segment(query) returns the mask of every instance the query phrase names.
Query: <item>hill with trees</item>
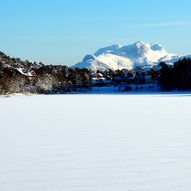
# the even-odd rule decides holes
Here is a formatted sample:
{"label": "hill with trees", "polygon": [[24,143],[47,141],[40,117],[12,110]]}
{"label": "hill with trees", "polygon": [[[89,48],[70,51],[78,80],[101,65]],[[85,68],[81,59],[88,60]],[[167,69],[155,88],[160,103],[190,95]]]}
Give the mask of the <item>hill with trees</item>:
{"label": "hill with trees", "polygon": [[1,52],[0,53],[0,95],[13,94],[21,93],[22,94],[53,94],[76,93],[92,92],[95,88],[100,89],[99,93],[105,93],[101,90],[106,87],[112,92],[114,88],[119,92],[125,92],[134,91],[138,92],[143,91],[172,91],[176,90],[178,91],[191,90],[191,58],[183,58],[172,64],[163,62],[148,69],[138,67],[130,69],[112,70],[111,69],[94,71],[86,68],[72,68],[61,65],[58,66],[54,65],[45,65],[42,63],[23,61],[18,58],[12,58]]}

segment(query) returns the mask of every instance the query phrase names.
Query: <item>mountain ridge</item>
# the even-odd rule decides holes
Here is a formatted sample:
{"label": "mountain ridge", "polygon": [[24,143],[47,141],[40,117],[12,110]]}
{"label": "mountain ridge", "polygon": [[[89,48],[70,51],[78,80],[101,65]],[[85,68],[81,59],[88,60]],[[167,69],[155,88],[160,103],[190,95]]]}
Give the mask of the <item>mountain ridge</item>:
{"label": "mountain ridge", "polygon": [[128,70],[139,67],[144,68],[151,68],[161,62],[166,62],[170,64],[173,63],[178,60],[181,56],[176,54],[168,53],[162,45],[155,43],[146,43],[142,41],[138,41],[138,42],[124,46],[118,45],[112,45],[107,47],[101,48],[93,54],[91,55],[86,55],[82,61],[74,65],[73,68],[85,68],[90,69],[94,71],[101,70],[110,70],[108,69],[115,70],[128,69]]}

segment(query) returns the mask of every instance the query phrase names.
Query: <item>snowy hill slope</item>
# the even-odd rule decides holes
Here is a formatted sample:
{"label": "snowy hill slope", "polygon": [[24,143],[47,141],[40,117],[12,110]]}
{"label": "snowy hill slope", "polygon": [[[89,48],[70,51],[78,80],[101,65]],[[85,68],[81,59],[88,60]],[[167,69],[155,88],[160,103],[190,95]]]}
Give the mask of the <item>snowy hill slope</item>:
{"label": "snowy hill slope", "polygon": [[86,68],[94,70],[94,71],[99,70],[106,70],[110,69],[114,70],[123,69],[127,69],[129,70],[138,67],[146,68],[148,67],[152,67],[156,65],[161,61],[170,63],[176,61],[180,58],[178,55],[172,54],[167,53],[166,51],[160,44],[146,43],[139,41],[135,43],[130,45],[124,46],[118,45],[114,45],[107,47],[99,49],[97,52],[92,55],[85,56],[84,60],[81,62],[73,66],[75,68]]}
{"label": "snowy hill slope", "polygon": [[82,68],[87,68],[95,71],[98,70],[105,70],[112,69],[110,70],[123,69],[125,68],[131,70],[133,67],[132,62],[130,59],[120,56],[109,53],[105,54],[102,54],[97,57],[94,55],[87,55],[81,63],[79,63],[73,67]]}

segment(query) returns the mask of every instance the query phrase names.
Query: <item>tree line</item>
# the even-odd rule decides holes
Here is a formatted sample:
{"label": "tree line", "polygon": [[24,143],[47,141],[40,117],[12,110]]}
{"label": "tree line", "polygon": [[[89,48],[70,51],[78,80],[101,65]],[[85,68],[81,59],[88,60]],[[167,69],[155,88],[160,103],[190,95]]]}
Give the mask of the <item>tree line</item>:
{"label": "tree line", "polygon": [[165,63],[160,63],[161,68],[160,70],[159,79],[159,83],[161,90],[165,90],[169,91],[174,90],[180,90],[178,91],[185,90],[191,90],[191,59],[189,58],[184,58],[176,62],[172,65],[169,65]]}

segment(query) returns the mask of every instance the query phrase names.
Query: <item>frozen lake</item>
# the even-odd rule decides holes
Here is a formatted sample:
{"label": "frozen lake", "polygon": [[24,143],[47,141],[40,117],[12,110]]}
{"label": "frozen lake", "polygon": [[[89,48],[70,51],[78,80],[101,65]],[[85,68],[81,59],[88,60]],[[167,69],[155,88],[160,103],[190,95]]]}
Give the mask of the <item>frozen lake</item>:
{"label": "frozen lake", "polygon": [[191,97],[188,95],[120,95],[84,95],[80,96],[70,95],[64,96],[18,96],[7,98],[0,98],[0,191],[191,191]]}

